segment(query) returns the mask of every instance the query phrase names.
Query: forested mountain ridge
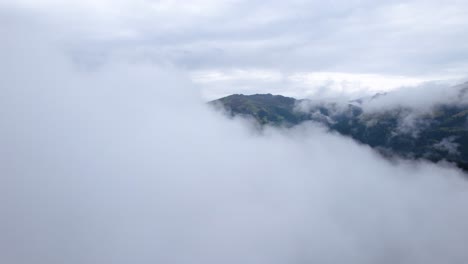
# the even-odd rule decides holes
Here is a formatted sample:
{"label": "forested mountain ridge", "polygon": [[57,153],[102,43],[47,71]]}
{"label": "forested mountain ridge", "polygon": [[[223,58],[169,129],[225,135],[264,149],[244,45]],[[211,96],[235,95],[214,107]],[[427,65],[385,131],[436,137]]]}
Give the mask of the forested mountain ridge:
{"label": "forested mountain ridge", "polygon": [[[348,102],[344,104],[332,103],[319,103],[304,99],[300,100],[279,95],[263,94],[247,95],[235,94],[210,102],[212,104],[220,105],[232,116],[243,115],[253,117],[260,125],[284,126],[289,127],[297,125],[305,121],[313,121],[321,123],[330,129],[374,148],[386,156],[396,155],[400,157],[414,159],[424,159],[436,162],[443,160],[455,163],[459,167],[468,172],[468,106],[461,104],[437,104],[428,111],[420,112],[408,107],[396,107],[379,111],[365,111],[361,99]],[[381,96],[385,96],[385,94],[379,94],[369,99]]]}

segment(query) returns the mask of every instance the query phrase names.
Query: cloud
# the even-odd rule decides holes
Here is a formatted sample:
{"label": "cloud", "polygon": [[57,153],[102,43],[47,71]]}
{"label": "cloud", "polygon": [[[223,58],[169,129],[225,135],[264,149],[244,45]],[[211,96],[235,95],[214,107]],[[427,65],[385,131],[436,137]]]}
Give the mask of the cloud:
{"label": "cloud", "polygon": [[434,147],[440,150],[445,151],[450,154],[453,155],[459,155],[460,153],[458,150],[459,144],[453,141],[457,140],[456,139],[456,137],[451,136],[453,137],[448,137],[443,139],[439,142],[434,145]]}
{"label": "cloud", "polygon": [[[328,3],[321,1],[293,1],[287,4],[281,1],[272,1],[267,5],[259,1],[229,0],[217,1],[205,0],[189,1],[109,1],[70,1],[64,2],[48,0],[32,1],[27,0],[15,1],[5,0],[1,4],[6,14],[19,10],[28,10],[53,24],[60,24],[65,32],[71,27],[75,33],[80,29],[80,41],[74,41],[70,49],[84,60],[92,60],[95,53],[111,57],[117,54],[130,54],[136,59],[168,64],[193,72],[204,71],[228,72],[234,69],[280,72],[284,76],[330,73],[356,77],[345,78],[347,82],[359,77],[363,90],[368,90],[368,84],[384,86],[394,83],[406,85],[417,80],[441,80],[462,78],[466,76],[466,27],[467,19],[465,15],[468,5],[463,1],[452,0],[442,3],[438,1],[335,1]],[[319,86],[308,87],[279,81],[273,85],[260,83],[257,88],[251,87],[244,90],[268,92],[271,86],[282,87],[281,91],[300,97],[320,88]],[[227,86],[235,87],[237,81],[232,79]],[[354,87],[343,86],[343,89],[358,89]],[[383,81],[375,83],[375,78]],[[372,89],[382,89],[373,85]]]}
{"label": "cloud", "polygon": [[285,78],[281,72],[256,69],[233,69],[231,70],[219,71],[215,70],[207,71],[197,71],[190,73],[191,80],[196,84],[200,85],[204,98],[211,100],[215,99],[235,93],[243,93],[248,94],[265,92],[264,87],[268,86],[271,93],[283,93],[286,91],[279,86],[278,83],[285,83]]}
{"label": "cloud", "polygon": [[430,112],[437,106],[442,105],[454,105],[461,106],[467,103],[466,93],[467,83],[463,83],[455,85],[451,82],[427,82],[417,86],[400,88],[382,95],[364,100],[363,109],[368,112],[376,112],[389,110],[397,108],[409,108],[423,114]]}
{"label": "cloud", "polygon": [[428,80],[398,76],[391,76],[371,74],[356,74],[333,72],[292,72],[287,73],[278,71],[255,69],[232,69],[221,71],[217,70],[201,71],[195,71],[191,73],[191,78],[194,83],[201,85],[205,97],[209,99],[216,99],[220,97],[236,93],[254,94],[255,93],[275,93],[302,99],[327,100],[340,98],[354,99],[367,96],[372,96],[376,94],[400,89],[402,87],[412,87],[424,85]]}
{"label": "cloud", "polygon": [[[77,68],[63,48],[63,43],[87,37],[79,31],[61,35],[59,29],[50,26],[9,23],[1,25],[2,31],[12,33],[0,47],[1,60],[0,135],[0,211],[0,261],[6,263],[299,263],[307,262],[330,263],[465,263],[468,258],[465,246],[468,242],[466,205],[468,185],[461,172],[445,165],[401,161],[391,164],[366,147],[308,124],[292,130],[267,129],[262,135],[252,131],[247,121],[226,119],[206,106],[184,71],[170,66],[131,60],[131,56],[111,56],[98,68],[85,71]],[[56,34],[69,38],[58,40]]]}

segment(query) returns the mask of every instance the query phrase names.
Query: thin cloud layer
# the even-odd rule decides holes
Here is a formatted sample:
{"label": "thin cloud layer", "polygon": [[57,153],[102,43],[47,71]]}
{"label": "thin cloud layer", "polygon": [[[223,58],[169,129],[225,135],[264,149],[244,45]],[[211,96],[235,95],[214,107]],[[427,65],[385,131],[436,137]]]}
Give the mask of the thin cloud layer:
{"label": "thin cloud layer", "polygon": [[449,166],[401,161],[391,164],[366,147],[310,124],[291,130],[268,129],[260,135],[244,120],[229,120],[208,108],[183,70],[129,59],[125,56],[110,57],[102,66],[92,70],[79,68],[62,48],[77,38],[57,38],[58,29],[11,23],[0,27],[9,34],[8,41],[0,43],[1,62],[0,133],[0,176],[0,208],[2,215],[0,222],[0,261],[6,263],[222,263],[466,263],[468,257],[465,246],[468,241],[468,216],[467,209],[468,183],[461,172]]}

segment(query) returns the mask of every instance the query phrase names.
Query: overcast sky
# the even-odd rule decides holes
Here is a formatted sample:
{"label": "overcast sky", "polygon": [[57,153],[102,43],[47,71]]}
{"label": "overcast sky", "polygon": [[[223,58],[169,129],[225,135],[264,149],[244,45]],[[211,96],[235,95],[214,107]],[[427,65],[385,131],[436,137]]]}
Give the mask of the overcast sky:
{"label": "overcast sky", "polygon": [[51,0],[2,0],[0,5],[3,18],[33,22],[37,26],[43,24],[54,25],[56,32],[72,35],[77,41],[62,44],[73,59],[83,67],[98,67],[110,58],[128,56],[135,60],[145,60],[182,69],[200,86],[206,99],[233,93],[271,92],[300,97],[330,92],[348,94],[389,90],[399,86],[410,86],[433,80],[459,80],[465,78],[468,65],[468,2],[453,0],[444,1],[428,0],[399,1],[349,0],[315,1],[293,0],[289,1],[225,0],[160,1],[142,0],[129,1],[123,0],[73,0],[64,2]]}

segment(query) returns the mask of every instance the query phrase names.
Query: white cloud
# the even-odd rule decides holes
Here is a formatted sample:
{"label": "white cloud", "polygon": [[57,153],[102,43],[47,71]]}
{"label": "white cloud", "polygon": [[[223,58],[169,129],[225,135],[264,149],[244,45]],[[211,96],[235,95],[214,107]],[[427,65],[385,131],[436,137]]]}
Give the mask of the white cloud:
{"label": "white cloud", "polygon": [[211,83],[215,82],[238,81],[249,81],[276,82],[281,81],[283,77],[281,73],[273,71],[266,70],[250,69],[233,69],[235,70],[223,71],[218,71],[214,70],[210,71],[200,71],[192,73],[192,80],[197,83]]}
{"label": "white cloud", "polygon": [[[0,25],[9,35],[8,41],[0,42],[1,68],[0,129],[0,212],[0,262],[17,264],[100,263],[124,264],[129,263],[279,263],[465,263],[468,258],[468,214],[465,209],[468,196],[468,184],[462,173],[452,167],[433,164],[402,161],[392,165],[371,150],[343,137],[329,134],[319,128],[309,125],[286,131],[271,129],[262,134],[251,131],[246,120],[229,120],[208,108],[186,77],[185,73],[171,67],[131,60],[132,56],[112,57],[98,69],[80,72],[62,51],[55,38],[50,43],[47,38],[58,29],[21,27],[10,23]],[[247,75],[249,80],[257,78],[258,74]],[[65,41],[78,41],[76,36]]]}
{"label": "white cloud", "polygon": [[[36,1],[26,0],[14,1],[4,0],[1,4],[6,11],[35,10],[31,15],[54,24],[62,25],[64,29],[80,27],[83,31],[71,30],[81,40],[75,42],[74,48],[82,53],[96,51],[119,54],[129,50],[139,50],[154,61],[174,64],[190,71],[228,71],[232,69],[263,69],[291,73],[329,73],[350,74],[368,79],[378,76],[393,77],[389,79],[379,79],[378,85],[382,85],[392,86],[396,76],[419,80],[464,77],[468,66],[466,53],[468,32],[464,26],[468,21],[465,15],[468,5],[463,1],[451,0],[447,2],[414,0],[410,1],[294,1],[286,4],[281,1],[272,1],[267,5],[258,1],[214,1],[210,0],[184,1],[167,0],[161,1],[128,0],[112,1]],[[365,86],[374,84],[359,80]]]}
{"label": "white cloud", "polygon": [[313,72],[311,73],[299,73],[293,74],[289,77],[292,82],[298,85],[304,85],[311,88],[310,94],[312,95],[320,90],[324,90],[331,94],[365,94],[389,91],[404,86],[414,86],[426,81],[422,79],[399,76],[390,76],[374,74],[360,74],[331,72]]}
{"label": "white cloud", "polygon": [[429,113],[434,106],[442,104],[450,104],[463,105],[467,103],[466,93],[461,93],[461,89],[468,87],[466,83],[454,86],[453,87],[454,82],[428,82],[417,86],[400,88],[388,93],[384,96],[380,96],[371,100],[365,102],[363,106],[363,110],[372,112],[377,111],[388,110],[400,107],[410,108],[421,113]]}
{"label": "white cloud", "polygon": [[234,70],[221,70],[199,71],[192,72],[191,79],[196,83],[200,85],[207,98],[213,99],[221,95],[226,95],[241,92],[249,94],[258,93],[277,93],[298,98],[314,97],[316,99],[320,98],[343,97],[354,99],[365,96],[371,96],[380,92],[386,92],[398,89],[404,87],[412,87],[420,85],[430,80],[420,78],[372,74],[363,74],[332,72],[283,72],[271,70],[249,69],[236,69]]}

